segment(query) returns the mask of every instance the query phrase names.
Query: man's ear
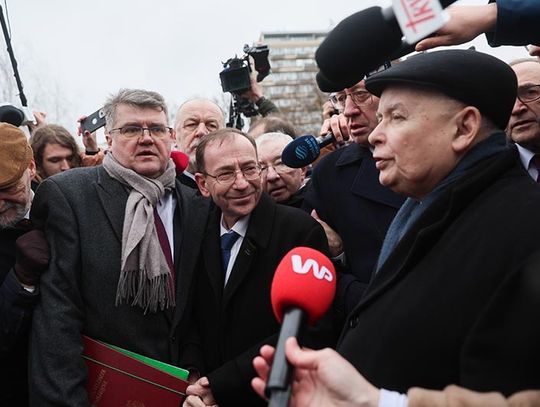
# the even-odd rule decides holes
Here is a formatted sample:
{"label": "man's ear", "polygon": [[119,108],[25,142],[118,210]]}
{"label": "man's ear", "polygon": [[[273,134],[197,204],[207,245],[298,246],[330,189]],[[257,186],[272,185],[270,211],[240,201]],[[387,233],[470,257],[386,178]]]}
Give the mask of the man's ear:
{"label": "man's ear", "polygon": [[308,167],[306,166],[301,168],[302,174],[302,180],[304,180],[306,178]]}
{"label": "man's ear", "polygon": [[210,192],[207,187],[206,183],[206,179],[204,175],[202,173],[198,172],[195,175],[195,180],[200,191],[202,196],[206,197],[210,197],[211,196]]}
{"label": "man's ear", "polygon": [[109,148],[112,147],[112,138],[110,134],[108,133],[105,134],[105,135],[107,143],[107,144]]}
{"label": "man's ear", "polygon": [[456,133],[452,143],[452,148],[456,153],[461,154],[469,150],[477,142],[482,122],[482,116],[479,110],[475,107],[471,106],[467,106],[455,115],[456,125]]}
{"label": "man's ear", "polygon": [[28,167],[28,168],[30,172],[30,179],[35,179],[36,173],[36,165],[34,160],[32,159],[29,164]]}

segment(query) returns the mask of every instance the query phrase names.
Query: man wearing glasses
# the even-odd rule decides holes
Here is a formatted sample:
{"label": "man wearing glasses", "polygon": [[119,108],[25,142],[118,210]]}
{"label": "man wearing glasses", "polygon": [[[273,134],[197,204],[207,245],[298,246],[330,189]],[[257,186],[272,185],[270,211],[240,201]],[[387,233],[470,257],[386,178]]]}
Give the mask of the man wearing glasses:
{"label": "man wearing glasses", "polygon": [[188,387],[188,394],[192,395],[186,402],[188,406],[218,405],[222,407],[267,405],[250,389],[250,381],[255,373],[250,360],[258,353],[260,343],[278,332],[280,327],[273,315],[270,298],[270,287],[276,267],[288,251],[297,246],[307,246],[328,254],[328,246],[323,229],[315,220],[299,209],[276,204],[274,200],[262,192],[261,175],[255,143],[251,137],[235,129],[227,128],[201,137],[196,154],[197,173],[196,178],[201,194],[212,199],[216,209],[210,214],[207,230],[203,242],[204,254],[200,257],[194,294],[193,319],[198,325],[201,360],[199,364],[203,376],[195,385]]}
{"label": "man wearing glasses", "polygon": [[175,133],[167,124],[167,108],[163,97],[157,93],[143,90],[123,89],[105,103],[106,121],[106,135],[110,151],[105,157],[102,166],[76,169],[46,179],[40,186],[33,203],[32,219],[44,227],[51,249],[51,262],[41,284],[41,298],[34,315],[32,331],[30,382],[31,405],[48,406],[90,406],[85,388],[86,370],[81,353],[83,348],[81,334],[169,363],[177,364],[180,352],[179,337],[187,332],[182,321],[188,302],[188,293],[206,222],[208,205],[195,195],[193,190],[180,184],[175,178],[175,167],[169,157]]}
{"label": "man wearing glasses", "polygon": [[282,204],[300,208],[303,202],[303,197],[305,190],[304,185],[307,169],[307,167],[299,168],[292,168],[287,166],[281,162],[281,156],[284,149],[289,143],[293,141],[292,137],[286,134],[273,132],[263,134],[255,139],[259,158],[259,163],[261,170],[263,190],[279,203]]}
{"label": "man wearing glasses", "polygon": [[379,183],[379,172],[376,168],[367,138],[377,125],[376,112],[380,100],[368,92],[362,80],[356,85],[330,95],[330,101],[341,114],[335,115],[324,123],[321,133],[332,132],[338,141],[352,140],[351,144],[337,150],[323,157],[315,167],[305,195],[303,207],[321,222],[327,234],[330,246],[331,255],[340,259],[344,267],[339,274],[335,305],[339,315],[343,318],[357,303],[369,281],[388,227],[403,201],[401,197]]}
{"label": "man wearing glasses", "polygon": [[516,100],[507,129],[508,136],[517,146],[523,166],[528,172],[532,178],[539,182],[540,180],[540,68],[540,62],[533,59],[518,60],[510,64],[516,74],[518,81],[518,92]]}

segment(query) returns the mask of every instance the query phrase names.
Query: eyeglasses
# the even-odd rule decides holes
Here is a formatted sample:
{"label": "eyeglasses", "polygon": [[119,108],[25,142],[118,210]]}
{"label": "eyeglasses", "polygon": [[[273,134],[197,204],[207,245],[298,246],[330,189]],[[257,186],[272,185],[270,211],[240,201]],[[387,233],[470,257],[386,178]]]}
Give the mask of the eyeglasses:
{"label": "eyeglasses", "polygon": [[517,98],[523,103],[527,103],[532,102],[539,99],[540,97],[540,84],[536,84],[538,85],[528,85],[520,87],[518,87],[517,94]]}
{"label": "eyeglasses", "polygon": [[223,185],[228,185],[234,183],[237,177],[237,173],[242,173],[243,177],[248,181],[255,180],[260,177],[261,172],[261,168],[256,165],[251,165],[238,170],[225,171],[218,174],[214,175],[207,173],[204,174],[215,179],[219,183]]}
{"label": "eyeglasses", "polygon": [[372,101],[372,96],[369,92],[361,90],[357,90],[349,93],[345,92],[335,93],[330,95],[329,99],[335,109],[342,111],[345,109],[346,100],[347,96],[350,96],[352,101],[356,106],[361,107],[366,105]]}
{"label": "eyeglasses", "polygon": [[290,172],[293,169],[280,162],[280,163],[265,165],[261,166],[261,171],[265,176],[271,166],[274,170],[277,174],[282,174]]}
{"label": "eyeglasses", "polygon": [[149,127],[144,127],[132,125],[129,125],[118,128],[110,130],[109,133],[118,132],[123,136],[127,138],[139,138],[143,135],[145,130],[149,132],[152,137],[159,138],[164,138],[172,134],[172,128],[158,125]]}

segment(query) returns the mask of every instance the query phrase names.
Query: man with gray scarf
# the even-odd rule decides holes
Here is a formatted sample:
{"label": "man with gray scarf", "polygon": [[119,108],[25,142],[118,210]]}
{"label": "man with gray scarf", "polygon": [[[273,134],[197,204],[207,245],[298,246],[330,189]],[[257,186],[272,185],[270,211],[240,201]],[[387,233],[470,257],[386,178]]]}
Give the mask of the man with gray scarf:
{"label": "man with gray scarf", "polygon": [[50,267],[43,277],[40,300],[35,311],[31,339],[31,404],[42,406],[90,406],[85,388],[86,370],[82,355],[82,334],[174,365],[182,354],[190,351],[178,347],[179,336],[186,333],[184,316],[189,305],[189,289],[207,215],[208,203],[175,180],[175,169],[169,155],[175,138],[174,130],[168,126],[166,105],[162,96],[152,91],[124,89],[109,98],[104,107],[106,114],[106,135],[110,150],[101,166],[75,169],[47,179],[41,185],[35,197],[31,218],[44,227],[51,249]]}

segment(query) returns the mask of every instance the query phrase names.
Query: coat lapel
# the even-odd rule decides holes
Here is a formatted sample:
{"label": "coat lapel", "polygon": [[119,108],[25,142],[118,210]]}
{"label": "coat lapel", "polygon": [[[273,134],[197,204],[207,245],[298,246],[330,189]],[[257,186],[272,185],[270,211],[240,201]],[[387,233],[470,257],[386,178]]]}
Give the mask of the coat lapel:
{"label": "coat lapel", "polygon": [[251,214],[247,231],[226,286],[224,290],[223,307],[224,308],[238,289],[242,282],[250,272],[256,272],[256,270],[252,270],[252,263],[258,252],[267,248],[269,244],[274,221],[276,204],[270,197],[263,193],[258,204]]}
{"label": "coat lapel", "polygon": [[205,229],[208,215],[209,200],[195,195],[195,191],[177,181],[175,190],[177,201],[177,205],[174,218],[174,260],[176,275],[176,305],[174,315],[173,325],[175,326],[179,323],[184,311],[186,307],[200,250],[205,246],[201,244]]}
{"label": "coat lapel", "polygon": [[97,183],[95,186],[100,202],[117,239],[120,243],[122,241],[123,225],[125,214],[125,209],[128,193],[121,183],[110,177],[102,167],[98,167],[98,174]]}

